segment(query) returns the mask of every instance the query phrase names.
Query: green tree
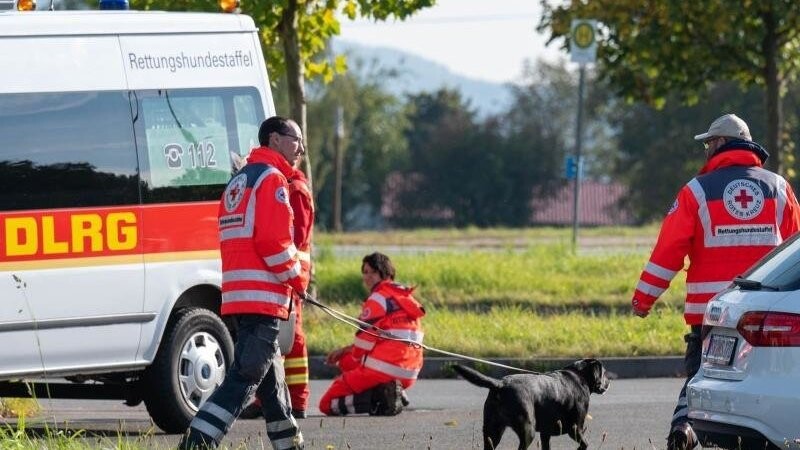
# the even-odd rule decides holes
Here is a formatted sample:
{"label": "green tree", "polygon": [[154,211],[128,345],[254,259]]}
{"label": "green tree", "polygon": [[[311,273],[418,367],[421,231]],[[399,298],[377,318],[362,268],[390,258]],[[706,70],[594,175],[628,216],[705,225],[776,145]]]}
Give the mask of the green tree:
{"label": "green tree", "polygon": [[557,159],[563,154],[563,148],[553,149],[563,136],[548,140],[549,123],[552,119],[537,102],[543,97],[534,97],[521,91],[515,93],[516,99],[509,113],[479,122],[468,104],[464,102],[457,91],[443,89],[433,93],[420,93],[409,98],[409,117],[413,126],[406,132],[413,166],[405,173],[395,222],[401,226],[439,225],[470,226],[520,226],[528,224],[531,216],[531,199],[535,188],[542,188],[559,176]]}
{"label": "green tree", "polygon": [[[571,18],[593,18],[602,22],[598,53],[599,73],[627,99],[643,101],[660,108],[671,94],[689,104],[695,104],[714,82],[730,80],[739,82],[743,87],[763,86],[767,118],[766,148],[773,152],[770,167],[783,171],[781,153],[783,149],[783,106],[781,100],[786,91],[786,81],[796,78],[800,69],[800,4],[790,0],[713,0],[698,2],[627,0],[606,0],[557,2],[542,0],[543,16],[538,27],[540,31],[549,30],[552,39],[563,38],[567,48]],[[724,111],[719,108],[699,123],[707,123]]]}
{"label": "green tree", "polygon": [[407,111],[411,126],[405,133],[413,166],[406,171],[396,189],[398,200],[395,204],[394,223],[403,226],[436,225],[452,225],[463,226],[480,222],[478,204],[482,204],[484,195],[472,187],[476,183],[482,183],[487,189],[493,177],[487,174],[493,169],[493,161],[481,154],[485,144],[479,135],[475,121],[475,114],[462,99],[458,91],[445,89],[432,93],[423,92],[408,97]]}
{"label": "green tree", "polygon": [[318,185],[317,206],[318,224],[330,224],[332,217],[332,201],[334,193],[333,167],[334,163],[335,116],[337,107],[343,107],[345,137],[341,145],[345,154],[343,172],[343,224],[346,229],[373,227],[380,225],[380,211],[382,206],[384,185],[390,173],[408,165],[407,143],[403,133],[410,127],[401,100],[384,91],[378,81],[383,77],[379,74],[368,77],[369,81],[362,80],[353,75],[348,74],[336,78],[328,85],[317,85],[311,89],[309,106],[310,130],[318,139],[313,170]]}
{"label": "green tree", "polygon": [[[681,186],[696,175],[705,162],[705,156],[701,145],[691,138],[706,128],[705,118],[713,115],[721,107],[736,111],[747,117],[764,117],[763,103],[757,100],[764,94],[761,88],[753,88],[742,92],[737,84],[728,82],[719,84],[708,90],[709,101],[691,106],[684,105],[677,101],[668,101],[664,108],[657,109],[641,102],[631,105],[620,105],[616,108],[608,110],[608,119],[613,129],[618,130],[617,137],[618,150],[615,154],[615,175],[629,187],[629,194],[625,200],[626,206],[631,209],[640,222],[660,221],[673,202]],[[765,133],[765,119],[750,122],[751,133],[757,142]]]}

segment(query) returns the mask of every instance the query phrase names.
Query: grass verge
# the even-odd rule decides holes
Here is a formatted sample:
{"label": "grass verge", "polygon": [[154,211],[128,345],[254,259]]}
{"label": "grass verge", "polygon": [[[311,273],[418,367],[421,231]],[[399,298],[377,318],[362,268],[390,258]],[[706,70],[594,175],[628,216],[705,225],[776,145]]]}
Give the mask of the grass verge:
{"label": "grass verge", "polygon": [[[426,304],[452,308],[468,305],[492,306],[522,304],[551,309],[585,307],[589,311],[595,308],[628,308],[633,289],[648,255],[643,252],[631,254],[603,254],[576,256],[564,245],[541,245],[530,247],[523,251],[440,251],[424,253],[400,253],[390,255],[398,271],[398,280],[418,287],[417,294]],[[335,256],[331,253],[326,253],[316,260],[316,277],[321,297],[329,302],[342,303],[360,300],[365,295],[359,273],[361,256]],[[681,305],[685,294],[683,275],[679,275],[673,283],[674,287],[663,295],[660,302],[675,307]]]}
{"label": "grass verge", "polygon": [[[544,315],[518,306],[493,308],[487,311],[476,310],[456,312],[441,308],[430,308],[424,320],[426,345],[448,351],[478,357],[512,357],[516,358],[561,357],[656,356],[683,354],[685,345],[680,337],[687,331],[681,312],[672,308],[660,307],[645,319],[613,311],[602,314],[573,312],[551,315]],[[354,329],[330,317],[311,305],[304,308],[304,322],[310,354],[324,354],[338,347],[351,343]],[[353,305],[328,305],[352,315],[358,315],[358,308]],[[439,356],[428,351],[428,356]]]}

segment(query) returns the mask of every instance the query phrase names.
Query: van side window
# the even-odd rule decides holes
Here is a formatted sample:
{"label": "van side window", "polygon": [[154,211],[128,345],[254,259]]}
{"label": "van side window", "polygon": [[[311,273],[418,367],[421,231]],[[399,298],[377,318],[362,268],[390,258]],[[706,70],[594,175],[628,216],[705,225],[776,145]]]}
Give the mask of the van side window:
{"label": "van side window", "polygon": [[50,93],[0,94],[0,210],[14,210],[139,204],[137,160],[131,123],[131,110],[127,92],[91,92],[87,93]]}
{"label": "van side window", "polygon": [[255,100],[252,96],[238,95],[234,97],[234,106],[235,110],[239,144],[239,154],[244,156],[248,154],[250,150],[258,146],[258,132],[260,124],[263,120],[259,120],[259,113],[257,112]]}
{"label": "van side window", "polygon": [[145,91],[137,91],[139,114],[137,120],[137,142],[142,170],[143,202],[150,202],[217,200],[229,179],[232,171],[231,151],[245,156],[250,148],[250,142],[257,139],[258,126],[264,118],[257,90],[253,88],[218,88]]}

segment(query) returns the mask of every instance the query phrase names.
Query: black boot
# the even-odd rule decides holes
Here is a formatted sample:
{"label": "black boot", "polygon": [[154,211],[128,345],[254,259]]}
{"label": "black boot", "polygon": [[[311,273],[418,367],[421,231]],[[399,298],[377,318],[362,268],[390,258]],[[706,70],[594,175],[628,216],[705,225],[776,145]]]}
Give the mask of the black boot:
{"label": "black boot", "polygon": [[352,395],[352,406],[348,407],[346,397],[337,398],[336,404],[332,409],[332,414],[344,416],[350,413],[361,414],[369,413],[371,411],[372,399],[372,391],[370,390],[364,392]]}
{"label": "black boot", "polygon": [[667,439],[667,450],[692,450],[697,444],[697,438],[689,423],[685,422],[673,426]]}
{"label": "black boot", "polygon": [[190,428],[186,434],[182,438],[178,445],[178,450],[206,450],[215,449],[219,444],[211,437]]}
{"label": "black boot", "polygon": [[372,389],[372,401],[371,408],[369,412],[370,415],[385,416],[393,416],[398,414],[403,411],[402,392],[403,391],[401,383],[397,380],[382,384]]}

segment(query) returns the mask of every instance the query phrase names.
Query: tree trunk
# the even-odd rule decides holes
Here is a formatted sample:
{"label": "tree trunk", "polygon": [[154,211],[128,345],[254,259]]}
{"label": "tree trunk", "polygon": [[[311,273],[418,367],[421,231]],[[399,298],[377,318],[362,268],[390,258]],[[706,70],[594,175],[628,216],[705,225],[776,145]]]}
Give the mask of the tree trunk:
{"label": "tree trunk", "polygon": [[279,29],[283,46],[290,108],[289,117],[299,125],[304,135],[304,143],[306,151],[305,159],[305,172],[308,179],[309,188],[313,194],[313,190],[307,122],[306,102],[304,84],[304,63],[301,59],[298,37],[298,0],[288,0],[283,12]]}
{"label": "tree trunk", "polygon": [[782,144],[782,137],[781,128],[783,116],[781,97],[782,78],[778,68],[778,50],[779,42],[777,34],[777,22],[772,11],[765,11],[762,16],[766,31],[762,46],[762,53],[765,59],[764,72],[766,87],[767,134],[765,145],[771,156],[766,167],[780,174],[783,169],[781,162]]}

